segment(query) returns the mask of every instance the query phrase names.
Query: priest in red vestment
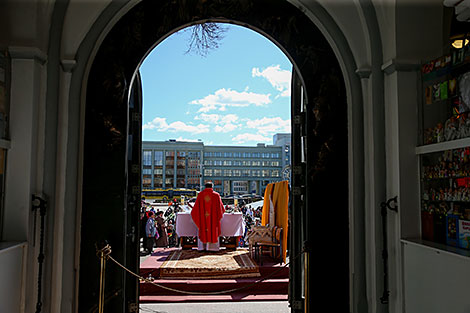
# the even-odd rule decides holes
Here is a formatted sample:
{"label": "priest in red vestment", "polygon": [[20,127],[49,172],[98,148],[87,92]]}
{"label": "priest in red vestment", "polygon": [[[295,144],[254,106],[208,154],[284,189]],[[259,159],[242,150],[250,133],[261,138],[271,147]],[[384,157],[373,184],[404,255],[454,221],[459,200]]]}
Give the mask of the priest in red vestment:
{"label": "priest in red vestment", "polygon": [[221,233],[221,220],[225,210],[219,194],[213,190],[213,182],[207,182],[203,191],[198,194],[195,204],[191,212],[192,219],[198,228],[198,250],[201,251],[205,250],[214,251],[219,251],[219,237]]}

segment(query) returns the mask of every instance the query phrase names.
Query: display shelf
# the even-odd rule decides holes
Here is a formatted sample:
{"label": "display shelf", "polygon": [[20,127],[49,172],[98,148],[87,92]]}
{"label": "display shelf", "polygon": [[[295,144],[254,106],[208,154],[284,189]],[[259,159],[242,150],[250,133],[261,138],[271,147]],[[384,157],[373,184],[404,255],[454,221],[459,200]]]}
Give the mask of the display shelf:
{"label": "display shelf", "polygon": [[456,176],[438,177],[429,177],[425,176],[421,178],[421,181],[425,181],[440,180],[446,180],[457,179],[466,178],[470,178],[470,175],[454,175]]}
{"label": "display shelf", "polygon": [[422,199],[421,201],[436,203],[442,203],[440,202],[451,203],[466,203],[464,204],[470,203],[470,200],[466,201],[468,200],[433,200],[427,199],[429,200]]}
{"label": "display shelf", "polygon": [[470,261],[470,250],[467,250],[460,248],[444,244],[438,243],[417,238],[408,238],[404,239],[400,239],[402,243],[421,247],[434,251],[438,254],[443,253],[465,259],[465,260]]}
{"label": "display shelf", "polygon": [[470,137],[466,138],[451,141],[447,141],[439,143],[432,144],[420,146],[417,146],[415,150],[417,155],[427,154],[430,153],[439,152],[447,150],[457,149],[461,148],[465,148],[470,146]]}
{"label": "display shelf", "polygon": [[0,254],[1,254],[10,250],[13,249],[20,247],[26,247],[27,243],[26,242],[8,241],[3,241],[1,242],[0,243]]}
{"label": "display shelf", "polygon": [[422,68],[421,85],[422,94],[419,109],[419,117],[420,129],[415,154],[419,158],[420,197],[421,239],[402,240],[404,244],[420,246],[443,254],[447,252],[454,255],[463,256],[470,261],[470,113],[470,99],[467,97],[470,77],[470,50],[454,50],[449,54],[425,63]]}

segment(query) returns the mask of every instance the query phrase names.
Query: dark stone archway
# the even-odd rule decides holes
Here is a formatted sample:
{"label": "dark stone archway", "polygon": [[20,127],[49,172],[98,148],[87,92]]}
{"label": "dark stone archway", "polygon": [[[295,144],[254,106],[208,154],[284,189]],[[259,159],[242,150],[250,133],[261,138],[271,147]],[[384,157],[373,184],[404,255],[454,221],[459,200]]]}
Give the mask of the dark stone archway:
{"label": "dark stone archway", "polygon": [[[349,311],[348,183],[347,114],[344,82],[336,57],[324,37],[311,21],[298,9],[284,0],[150,0],[140,2],[118,21],[103,41],[94,60],[88,79],[85,121],[84,160],[79,289],[79,312],[93,311],[97,304],[99,284],[99,264],[95,254],[95,243],[107,240],[113,248],[113,257],[131,267],[138,265],[136,244],[132,242],[132,225],[136,225],[140,206],[140,185],[136,183],[136,177],[140,178],[140,162],[135,151],[141,148],[138,136],[141,110],[138,106],[128,105],[131,83],[138,67],[151,48],[175,31],[187,25],[207,21],[214,21],[235,23],[258,31],[272,40],[288,55],[301,79],[307,101],[304,110],[293,110],[301,134],[305,139],[305,151],[296,151],[306,155],[306,165],[293,171],[299,181],[291,210],[300,210],[302,220],[291,221],[293,230],[303,234],[304,239],[291,242],[291,251],[298,251],[305,246],[311,251],[309,304],[328,304],[329,310]],[[136,280],[111,264],[107,269],[106,286],[106,310],[112,312],[129,312],[128,302],[137,297]],[[300,283],[291,287],[293,300],[300,300]]]}

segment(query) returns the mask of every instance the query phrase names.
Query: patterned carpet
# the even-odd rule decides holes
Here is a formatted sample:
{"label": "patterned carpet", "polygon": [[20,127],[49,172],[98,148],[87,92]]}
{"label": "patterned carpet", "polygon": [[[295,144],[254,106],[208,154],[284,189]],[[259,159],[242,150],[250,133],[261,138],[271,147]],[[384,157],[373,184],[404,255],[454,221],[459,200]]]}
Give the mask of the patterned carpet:
{"label": "patterned carpet", "polygon": [[229,250],[223,250],[216,252],[200,252],[196,250],[177,250],[172,252],[160,268],[160,278],[187,279],[210,279],[233,278],[258,277],[261,276],[257,265],[252,259],[246,249],[238,249],[233,251]]}

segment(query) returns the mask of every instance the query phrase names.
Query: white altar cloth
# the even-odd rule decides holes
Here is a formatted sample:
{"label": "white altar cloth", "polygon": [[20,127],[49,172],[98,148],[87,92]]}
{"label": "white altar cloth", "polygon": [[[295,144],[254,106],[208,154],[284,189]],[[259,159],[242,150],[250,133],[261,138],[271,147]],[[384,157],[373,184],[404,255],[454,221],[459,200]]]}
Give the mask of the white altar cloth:
{"label": "white altar cloth", "polygon": [[[221,236],[244,236],[245,226],[243,216],[241,212],[237,212],[235,213],[224,213],[223,217],[221,221]],[[198,232],[197,226],[194,223],[191,216],[189,212],[178,212],[176,215],[176,232],[179,237],[188,236],[197,236]]]}

